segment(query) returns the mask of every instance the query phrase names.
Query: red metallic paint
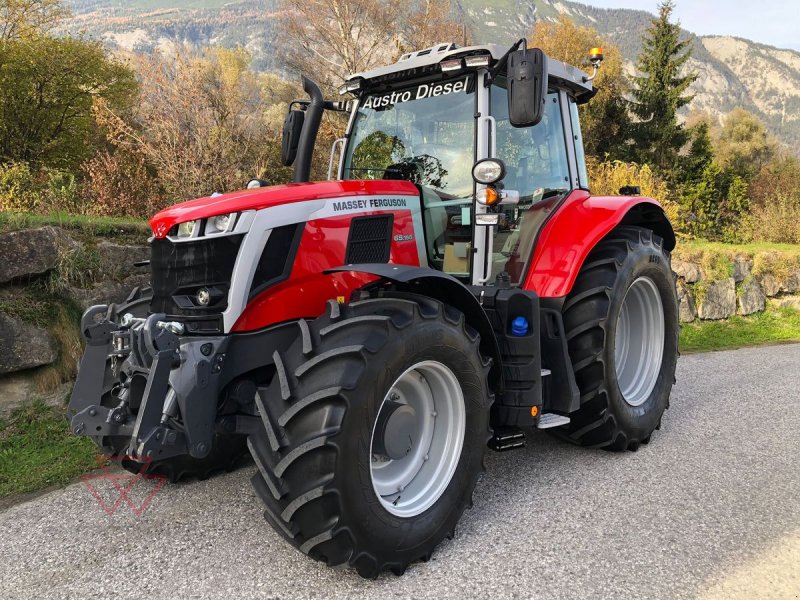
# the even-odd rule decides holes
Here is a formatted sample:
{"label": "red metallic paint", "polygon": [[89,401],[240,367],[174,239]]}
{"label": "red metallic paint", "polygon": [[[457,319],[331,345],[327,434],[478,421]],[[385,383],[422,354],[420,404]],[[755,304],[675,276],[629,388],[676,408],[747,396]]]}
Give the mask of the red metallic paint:
{"label": "red metallic paint", "polygon": [[326,276],[322,271],[344,264],[350,225],[353,216],[363,216],[393,212],[394,218],[392,236],[412,236],[406,241],[393,241],[390,251],[389,263],[419,266],[419,258],[413,228],[411,212],[407,211],[377,211],[310,221],[306,224],[289,279],[264,291],[251,301],[232,328],[233,332],[252,331],[282,322],[304,318],[312,318],[323,314],[328,299],[342,297],[349,300],[351,292],[377,279],[375,276],[355,273],[337,273]]}
{"label": "red metallic paint", "polygon": [[212,198],[202,198],[178,204],[161,211],[149,220],[155,238],[164,238],[174,225],[185,222],[233,212],[262,209],[280,205],[308,200],[367,195],[389,195],[418,196],[418,189],[411,182],[395,180],[347,180],[288,184],[235,192]]}
{"label": "red metallic paint", "polygon": [[626,196],[620,197],[592,196],[584,190],[574,190],[542,230],[537,241],[533,259],[523,284],[523,289],[535,291],[540,297],[564,297],[570,292],[580,269],[592,248],[617,225],[621,222],[627,212],[635,205],[646,203],[660,207],[659,203],[651,198]]}

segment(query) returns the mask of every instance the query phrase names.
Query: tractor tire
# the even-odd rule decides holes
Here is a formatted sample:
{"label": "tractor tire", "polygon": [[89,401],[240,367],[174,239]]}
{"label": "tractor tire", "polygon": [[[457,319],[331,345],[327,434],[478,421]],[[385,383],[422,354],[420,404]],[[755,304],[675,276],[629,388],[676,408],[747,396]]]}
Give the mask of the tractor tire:
{"label": "tractor tire", "polygon": [[[123,468],[131,473],[149,476],[165,477],[172,483],[185,479],[196,478],[203,481],[215,473],[229,472],[237,468],[247,454],[246,437],[242,435],[218,434],[214,438],[211,451],[206,457],[199,459],[186,455],[146,463],[127,458],[118,461]],[[135,288],[124,303],[115,307],[117,316],[129,313],[138,318],[148,316],[152,292],[151,288]],[[106,455],[116,458],[121,458],[130,440],[127,436],[92,437]],[[107,392],[101,400],[101,405],[114,405],[117,401]]]}
{"label": "tractor tire", "polygon": [[382,297],[341,305],[330,300],[327,313],[314,321],[298,321],[298,340],[284,353],[275,352],[276,374],[268,387],[258,390],[257,405],[265,427],[247,439],[258,470],[251,481],[266,507],[264,517],[279,534],[300,551],[331,566],[349,564],[364,578],[376,578],[385,568],[401,575],[412,561],[429,559],[434,549],[445,537],[452,538],[459,518],[472,501],[472,494],[483,465],[489,431],[490,394],[487,377],[490,364],[479,352],[479,335],[465,323],[463,313],[424,296],[409,295],[401,297]]}
{"label": "tractor tire", "polygon": [[649,443],[653,431],[659,428],[664,411],[668,408],[678,355],[678,304],[674,277],[671,268],[670,255],[663,247],[663,241],[650,230],[637,227],[619,227],[599,243],[588,256],[562,309],[569,353],[580,393],[581,409],[569,415],[572,422],[553,432],[579,445],[618,451],[637,450],[640,445]]}

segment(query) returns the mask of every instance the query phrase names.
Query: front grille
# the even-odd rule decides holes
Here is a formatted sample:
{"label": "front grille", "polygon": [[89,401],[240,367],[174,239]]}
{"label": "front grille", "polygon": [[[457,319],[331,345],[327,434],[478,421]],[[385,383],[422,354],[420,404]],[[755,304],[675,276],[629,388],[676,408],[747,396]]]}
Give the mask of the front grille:
{"label": "front grille", "polygon": [[391,236],[393,224],[393,214],[375,216],[357,217],[352,220],[349,233],[345,263],[350,264],[373,263],[385,263],[389,260],[391,245]]}
{"label": "front grille", "polygon": [[[151,303],[151,312],[173,315],[212,315],[219,314],[227,308],[228,292],[235,262],[243,237],[242,235],[213,238],[201,238],[196,241],[174,243],[168,239],[154,239],[151,244],[151,284],[153,291],[153,297]],[[204,307],[194,304],[193,299],[200,288],[210,288],[215,294],[210,305]]]}

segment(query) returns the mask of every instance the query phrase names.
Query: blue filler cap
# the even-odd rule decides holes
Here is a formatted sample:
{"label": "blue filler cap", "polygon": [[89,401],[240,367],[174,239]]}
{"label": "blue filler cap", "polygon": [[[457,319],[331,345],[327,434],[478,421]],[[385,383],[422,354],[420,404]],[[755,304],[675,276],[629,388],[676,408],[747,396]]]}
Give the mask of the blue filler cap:
{"label": "blue filler cap", "polygon": [[528,321],[524,316],[519,316],[514,318],[512,322],[512,335],[519,337],[527,335],[529,327]]}

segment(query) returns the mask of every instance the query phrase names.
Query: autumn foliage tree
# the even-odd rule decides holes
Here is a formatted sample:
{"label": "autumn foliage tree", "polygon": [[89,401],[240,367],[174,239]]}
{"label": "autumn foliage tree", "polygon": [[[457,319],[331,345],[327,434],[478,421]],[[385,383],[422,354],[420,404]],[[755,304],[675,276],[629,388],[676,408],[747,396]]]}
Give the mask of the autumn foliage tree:
{"label": "autumn foliage tree", "polygon": [[598,31],[590,27],[580,27],[563,15],[557,22],[540,21],[534,27],[531,38],[533,45],[542,49],[549,56],[572,65],[587,65],[587,54],[592,47],[604,48],[604,61],[593,84],[598,90],[597,95],[588,103],[580,107],[581,124],[586,154],[613,160],[625,160],[628,155],[627,140],[630,134],[629,127],[630,123],[625,96],[629,88],[623,69],[623,60],[620,50],[601,36]]}
{"label": "autumn foliage tree", "polygon": [[[108,132],[111,145],[119,151],[139,154],[157,175],[166,196],[172,202],[242,188],[251,177],[261,176],[278,183],[286,179],[286,172],[270,169],[280,137],[277,120],[266,120],[266,93],[259,76],[249,69],[249,56],[245,51],[214,48],[199,56],[180,55],[172,58],[137,56],[135,62],[141,85],[139,105],[129,120],[102,108],[98,117]],[[138,161],[129,163],[138,169]]]}
{"label": "autumn foliage tree", "polygon": [[281,37],[278,42],[288,66],[311,77],[330,93],[336,89],[348,75],[393,62],[403,53],[424,48],[439,42],[460,41],[463,37],[463,28],[452,16],[451,5],[448,0],[417,0],[403,5],[402,18],[398,18],[397,4],[388,0],[310,0],[303,2],[280,0]]}
{"label": "autumn foliage tree", "polygon": [[726,116],[721,127],[714,131],[714,140],[717,159],[721,167],[729,169],[746,179],[751,179],[767,164],[776,156],[778,147],[776,141],[768,132],[764,124],[755,115],[737,107]]}
{"label": "autumn foliage tree", "polygon": [[37,36],[48,32],[54,28],[60,20],[67,16],[69,12],[63,5],[61,0],[0,0],[0,43]]}

